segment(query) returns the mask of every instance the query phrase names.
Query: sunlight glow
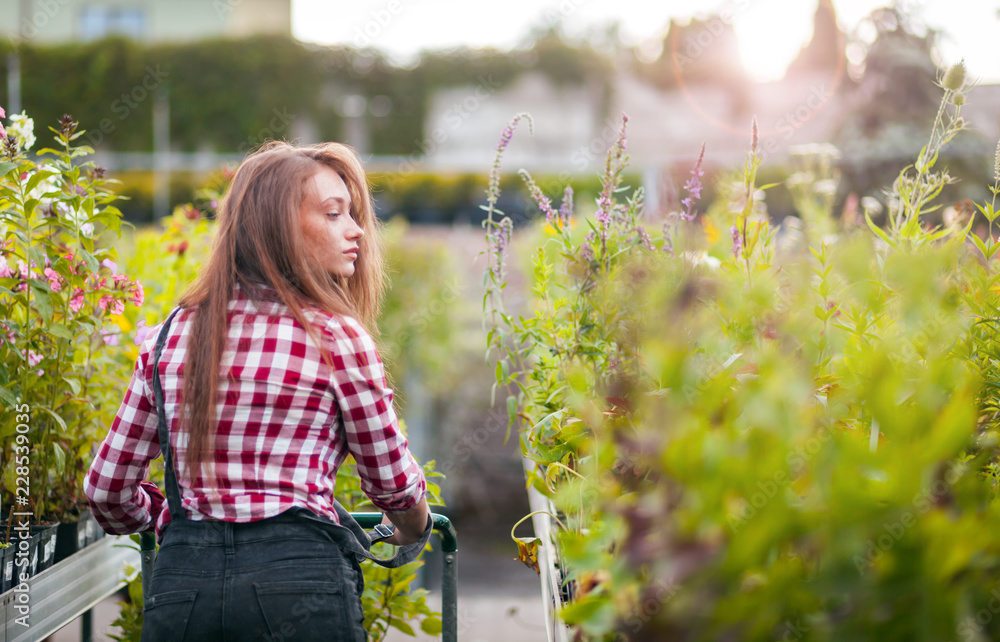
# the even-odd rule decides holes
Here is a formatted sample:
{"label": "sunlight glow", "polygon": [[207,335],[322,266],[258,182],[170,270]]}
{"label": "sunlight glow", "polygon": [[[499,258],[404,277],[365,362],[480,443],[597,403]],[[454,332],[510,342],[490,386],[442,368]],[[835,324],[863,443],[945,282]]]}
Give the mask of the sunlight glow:
{"label": "sunlight glow", "polygon": [[765,0],[752,3],[734,17],[734,29],[737,35],[742,62],[751,80],[756,81],[771,81],[780,79],[791,61],[795,58],[802,46],[810,40],[812,32],[812,15],[816,5],[811,2],[790,3]]}

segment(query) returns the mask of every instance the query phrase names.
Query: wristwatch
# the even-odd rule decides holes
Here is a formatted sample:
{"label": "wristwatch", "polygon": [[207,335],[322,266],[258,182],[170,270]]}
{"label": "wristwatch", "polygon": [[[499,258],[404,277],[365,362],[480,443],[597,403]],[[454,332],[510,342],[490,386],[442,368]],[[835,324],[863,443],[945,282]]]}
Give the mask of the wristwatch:
{"label": "wristwatch", "polygon": [[383,524],[380,523],[376,525],[370,535],[372,544],[380,542],[392,536],[395,531],[395,526]]}

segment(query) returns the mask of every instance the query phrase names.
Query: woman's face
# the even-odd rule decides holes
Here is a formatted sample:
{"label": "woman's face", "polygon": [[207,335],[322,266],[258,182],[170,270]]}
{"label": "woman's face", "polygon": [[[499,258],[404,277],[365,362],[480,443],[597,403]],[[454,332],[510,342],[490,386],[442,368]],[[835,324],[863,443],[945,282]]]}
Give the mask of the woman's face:
{"label": "woman's face", "polygon": [[351,216],[351,197],[344,180],[333,170],[328,167],[323,167],[306,181],[304,198],[300,208],[300,217],[304,246],[307,258],[319,265],[335,276],[348,277],[354,274],[359,245],[364,232]]}

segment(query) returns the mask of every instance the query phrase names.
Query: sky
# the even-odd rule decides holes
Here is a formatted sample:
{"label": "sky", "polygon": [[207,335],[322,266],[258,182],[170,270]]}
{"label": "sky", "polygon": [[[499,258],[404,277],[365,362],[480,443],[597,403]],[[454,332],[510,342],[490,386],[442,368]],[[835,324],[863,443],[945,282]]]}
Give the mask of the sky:
{"label": "sky", "polygon": [[[293,33],[301,40],[326,44],[342,44],[380,48],[401,64],[412,60],[422,49],[445,49],[463,45],[513,48],[521,44],[530,29],[559,18],[568,34],[582,34],[595,27],[618,20],[624,40],[634,44],[650,43],[662,38],[671,17],[684,23],[693,16],[705,16],[714,8],[731,22],[739,40],[744,66],[753,78],[763,81],[780,78],[786,66],[811,35],[817,0],[354,0],[348,3],[325,0],[292,0]],[[1000,0],[896,0],[900,7],[908,9],[928,26],[944,31],[939,50],[945,66],[964,58],[971,76],[985,83],[1000,83],[1000,57],[994,48],[1000,34]],[[842,29],[853,32],[872,9],[889,4],[890,0],[833,0]]]}

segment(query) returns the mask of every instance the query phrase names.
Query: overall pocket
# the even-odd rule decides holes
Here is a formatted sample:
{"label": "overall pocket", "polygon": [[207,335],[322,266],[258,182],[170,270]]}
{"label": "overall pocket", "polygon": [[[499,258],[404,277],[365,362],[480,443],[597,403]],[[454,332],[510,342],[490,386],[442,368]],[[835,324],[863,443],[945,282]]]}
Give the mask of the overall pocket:
{"label": "overall pocket", "polygon": [[360,605],[360,599],[346,583],[352,579],[346,578],[341,581],[292,580],[287,581],[253,582],[260,607],[272,638],[286,640],[311,640],[332,639],[348,641],[362,641],[366,639]]}
{"label": "overall pocket", "polygon": [[171,591],[150,595],[145,598],[143,612],[143,627],[141,637],[141,642],[177,642],[185,639],[186,631],[193,607],[198,593],[197,589],[187,589]]}

